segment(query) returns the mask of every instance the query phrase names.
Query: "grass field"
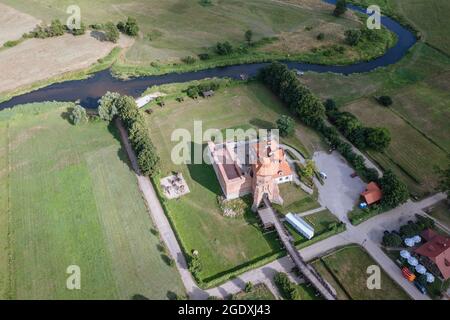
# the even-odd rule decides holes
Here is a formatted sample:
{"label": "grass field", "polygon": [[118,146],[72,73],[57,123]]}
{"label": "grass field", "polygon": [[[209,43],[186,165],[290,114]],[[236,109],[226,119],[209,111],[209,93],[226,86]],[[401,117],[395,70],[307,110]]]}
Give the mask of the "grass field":
{"label": "grass field", "polygon": [[[389,129],[391,136],[391,143],[385,152],[381,153],[373,151],[367,153],[380,164],[384,169],[392,168],[407,184],[411,192],[420,196],[434,191],[440,176],[436,172],[436,167],[445,168],[448,162],[447,153],[428,140],[418,131],[388,108],[380,106],[374,99],[364,99],[355,102],[344,107],[343,110],[348,111],[354,114],[367,126],[382,126]],[[443,121],[444,126],[441,130],[448,128],[448,124]]]}
{"label": "grass field", "polygon": [[292,182],[279,185],[280,193],[284,201],[282,206],[274,204],[274,208],[282,214],[286,214],[290,212],[299,213],[320,207],[319,203],[311,196],[304,192],[300,187],[296,185]]}
{"label": "grass field", "polygon": [[[114,128],[109,128],[103,121],[73,127],[64,117],[70,104],[59,103],[32,104],[0,112],[1,145],[0,170],[1,174],[0,218],[2,222],[0,266],[1,273],[0,292],[2,298],[35,299],[130,299],[137,295],[155,299],[165,299],[169,292],[183,294],[184,290],[176,269],[167,265],[163,261],[159,238],[151,233],[153,226],[139,191],[134,173],[130,169]],[[66,268],[70,265],[78,265],[81,269],[81,290],[66,290]]]}
{"label": "grass field", "polygon": [[420,35],[425,38],[426,42],[450,55],[450,39],[448,36],[446,21],[450,10],[450,3],[446,0],[430,0],[426,1],[416,0],[352,0],[351,2],[363,4],[366,6],[375,4],[379,5],[382,10],[385,14],[397,17],[412,25],[416,29],[420,31]]}
{"label": "grass field", "polygon": [[275,296],[272,293],[265,284],[261,283],[260,284],[254,285],[251,291],[249,292],[245,292],[243,291],[233,295],[231,300],[276,300]]}
{"label": "grass field", "polygon": [[[222,216],[217,204],[217,195],[221,194],[221,189],[212,167],[208,165],[175,165],[170,159],[171,149],[177,143],[171,141],[171,134],[175,128],[183,128],[193,132],[193,120],[202,120],[203,130],[214,128],[221,130],[227,128],[253,126],[257,127],[272,124],[285,110],[278,100],[261,84],[253,83],[244,85],[234,85],[221,89],[211,98],[194,100],[187,98],[181,103],[172,100],[169,95],[163,108],[153,105],[154,112],[147,119],[151,135],[162,161],[161,177],[175,171],[183,173],[191,192],[178,200],[166,200],[165,203],[170,219],[186,252],[197,250],[202,264],[201,279],[208,282],[265,257],[272,255],[281,249],[274,233],[264,235],[257,226],[258,222],[255,214],[249,211],[241,218],[226,218]],[[163,88],[169,93],[179,90],[181,85],[175,85],[178,89]]]}
{"label": "grass field", "polygon": [[[305,221],[309,223],[314,229],[314,235],[313,239],[330,231],[328,226],[332,223],[338,223],[339,221],[336,216],[334,216],[327,208],[325,210],[312,214],[302,217]],[[308,240],[297,231],[289,224],[285,222],[285,225],[292,236],[295,242],[295,246],[303,246]]]}
{"label": "grass field", "polygon": [[[293,3],[289,1],[257,0],[240,1],[236,0],[221,1],[213,0],[212,5],[202,6],[198,0],[180,0],[152,1],[138,0],[133,1],[103,0],[94,2],[85,0],[72,1],[66,0],[31,1],[21,0],[2,0],[8,5],[47,21],[57,17],[64,21],[69,17],[65,12],[68,5],[75,4],[80,5],[82,18],[88,24],[123,20],[128,16],[136,17],[141,30],[136,42],[114,67],[114,72],[123,76],[130,75],[165,73],[171,71],[183,71],[233,63],[279,59],[294,58],[309,62],[346,64],[356,61],[371,59],[381,54],[395,42],[395,37],[385,29],[381,29],[382,40],[375,42],[366,42],[354,47],[346,45],[344,41],[344,30],[362,27],[361,19],[350,12],[338,19],[332,15],[333,6],[326,4],[320,0],[309,0]],[[229,56],[217,56],[212,48],[218,42],[229,41],[237,48],[245,45],[244,32],[250,28],[253,32],[253,46],[248,53],[237,51]],[[198,61],[193,64],[181,63],[183,57],[194,56],[207,52],[213,57],[207,61]],[[345,54],[334,51],[329,55],[329,49],[337,45],[345,47]],[[323,33],[326,37],[321,41],[317,40],[318,33]]]}
{"label": "grass field", "polygon": [[339,250],[314,262],[316,269],[337,290],[338,299],[369,300],[406,300],[410,298],[406,294],[383,270],[381,273],[381,289],[377,290],[368,290],[366,283],[368,275],[366,271],[368,266],[376,265],[375,261],[362,249],[357,246],[350,246]]}
{"label": "grass field", "polygon": [[444,200],[434,205],[432,209],[428,212],[431,216],[438,220],[443,224],[449,228],[450,228],[450,207],[446,200]]}

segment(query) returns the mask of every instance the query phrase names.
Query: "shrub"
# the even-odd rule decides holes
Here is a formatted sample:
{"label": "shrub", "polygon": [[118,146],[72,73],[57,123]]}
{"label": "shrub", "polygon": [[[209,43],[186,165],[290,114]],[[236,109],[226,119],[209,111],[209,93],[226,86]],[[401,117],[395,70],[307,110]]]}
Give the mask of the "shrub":
{"label": "shrub", "polygon": [[402,245],[402,238],[396,233],[390,233],[383,236],[383,244],[388,247],[398,247]]}
{"label": "shrub", "polygon": [[286,115],[282,115],[276,122],[277,128],[281,137],[287,137],[293,134],[294,128],[295,123],[293,119],[290,117]]}
{"label": "shrub", "polygon": [[210,55],[207,53],[202,53],[198,54],[199,59],[202,60],[206,60],[210,59]]}
{"label": "shrub", "polygon": [[404,183],[400,181],[396,175],[390,170],[387,170],[384,174],[380,181],[380,186],[382,190],[383,196],[381,203],[383,207],[387,209],[389,208],[393,208],[397,206],[406,202],[409,197],[408,189]]}
{"label": "shrub", "polygon": [[345,33],[345,42],[351,46],[355,46],[359,43],[362,34],[360,30],[359,30],[353,29],[355,30],[346,30]]}
{"label": "shrub", "polygon": [[75,125],[86,123],[88,120],[87,114],[85,109],[79,105],[76,105],[72,110],[69,116],[71,122]]}
{"label": "shrub", "polygon": [[346,0],[338,0],[336,3],[335,10],[334,8],[333,15],[336,16],[340,16],[345,13],[347,9],[347,5]]}
{"label": "shrub", "polygon": [[109,22],[104,25],[104,31],[106,40],[111,42],[116,43],[120,36],[119,31],[115,25],[111,22]]}
{"label": "shrub", "polygon": [[183,60],[181,61],[187,64],[192,64],[196,62],[196,59],[194,57],[190,56],[185,56],[187,57],[184,57],[180,60]]}
{"label": "shrub", "polygon": [[324,40],[325,36],[324,33],[319,33],[316,38],[318,39],[316,40],[320,40],[318,41]]}
{"label": "shrub", "polygon": [[377,100],[380,104],[387,107],[391,105],[392,105],[393,102],[391,97],[389,96],[380,96]]}
{"label": "shrub", "polygon": [[80,28],[76,29],[75,28],[72,30],[72,34],[75,36],[77,36],[85,34],[86,28],[85,24],[82,22],[80,22]]}
{"label": "shrub", "polygon": [[252,282],[247,282],[245,285],[244,291],[247,293],[251,292],[253,290],[253,286]]}
{"label": "shrub", "polygon": [[284,297],[289,300],[298,300],[301,298],[300,297],[299,293],[295,284],[289,280],[287,274],[280,272],[279,272],[274,276],[274,281],[277,286]]}
{"label": "shrub", "polygon": [[7,41],[2,45],[6,48],[14,47],[15,46],[19,44],[20,42],[20,40],[13,40],[11,41]]}
{"label": "shrub", "polygon": [[231,44],[227,41],[226,41],[222,43],[218,42],[216,45],[216,50],[217,54],[222,55],[228,55],[232,53],[233,52],[233,48]]}
{"label": "shrub", "polygon": [[98,102],[99,104],[98,109],[98,113],[101,119],[107,121],[111,121],[117,113],[117,109],[116,104],[120,96],[120,94],[115,92],[110,92],[108,91]]}
{"label": "shrub", "polygon": [[125,22],[120,21],[117,25],[117,29],[121,32],[133,37],[137,36],[139,32],[139,27],[135,18],[130,17],[129,16]]}

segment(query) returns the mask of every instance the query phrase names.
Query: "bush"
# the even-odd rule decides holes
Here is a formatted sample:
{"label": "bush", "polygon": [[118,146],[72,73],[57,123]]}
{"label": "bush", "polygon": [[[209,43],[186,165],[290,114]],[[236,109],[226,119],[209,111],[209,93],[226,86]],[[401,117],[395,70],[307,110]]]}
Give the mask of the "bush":
{"label": "bush", "polygon": [[196,62],[196,59],[194,57],[190,56],[185,56],[187,57],[184,57],[180,60],[183,60],[181,61],[187,64],[192,64]]}
{"label": "bush", "polygon": [[98,113],[101,119],[107,121],[111,121],[117,113],[117,101],[120,97],[120,94],[115,92],[110,92],[108,91],[98,102],[99,104],[98,109]]}
{"label": "bush", "polygon": [[77,36],[85,34],[86,28],[86,27],[83,22],[80,22],[80,27],[79,29],[75,29],[75,27],[72,31],[72,34],[75,36]]}
{"label": "bush", "polygon": [[282,115],[276,122],[277,128],[279,131],[279,135],[282,137],[287,137],[291,135],[294,131],[294,127],[295,123],[293,119],[290,117],[286,115]]}
{"label": "bush", "polygon": [[380,96],[377,100],[380,104],[387,107],[393,104],[392,98],[389,96]]}
{"label": "bush", "polygon": [[339,0],[336,2],[336,6],[333,12],[333,15],[336,16],[340,16],[346,12],[347,8],[347,4],[345,0]]}
{"label": "bush", "polygon": [[20,42],[20,40],[14,40],[12,41],[7,41],[2,45],[6,48],[7,48],[13,47],[19,44]]}
{"label": "bush", "polygon": [[85,109],[79,105],[76,105],[72,110],[69,116],[71,122],[75,125],[86,123],[88,120],[87,114]]}
{"label": "bush", "polygon": [[274,281],[280,291],[285,298],[289,300],[299,300],[300,296],[296,286],[293,282],[290,281],[286,273],[279,272],[274,276]]}
{"label": "bush", "polygon": [[388,247],[400,247],[402,244],[402,238],[396,233],[390,233],[383,236],[383,244]]}
{"label": "bush", "polygon": [[104,30],[106,40],[111,42],[116,43],[120,36],[119,31],[115,25],[111,22],[105,23]]}
{"label": "bush", "polygon": [[345,33],[345,42],[351,46],[356,46],[359,42],[361,38],[362,33],[360,30],[356,30],[346,30]]}
{"label": "bush", "polygon": [[29,36],[36,38],[40,38],[42,39],[51,37],[60,36],[64,34],[66,29],[59,19],[55,19],[51,22],[50,26],[43,25],[37,25],[34,30],[30,32]]}
{"label": "bush", "polygon": [[202,60],[206,60],[210,59],[210,55],[207,53],[200,53],[202,54],[198,54],[199,59]]}
{"label": "bush", "polygon": [[253,290],[253,286],[252,282],[247,282],[245,285],[245,289],[243,290],[247,293],[251,292]]}
{"label": "bush", "polygon": [[216,45],[216,50],[217,54],[222,55],[228,55],[232,53],[233,52],[233,48],[231,44],[227,41],[226,41],[222,43],[218,42]]}
{"label": "bush", "polygon": [[405,184],[399,180],[397,176],[390,170],[387,170],[384,174],[380,181],[380,186],[382,190],[383,196],[381,202],[382,206],[386,209],[393,208],[399,205],[404,203],[408,200],[409,196],[408,190]]}
{"label": "bush", "polygon": [[130,17],[129,16],[125,22],[120,21],[117,25],[117,29],[121,32],[133,37],[137,36],[139,32],[139,27],[135,18]]}
{"label": "bush", "polygon": [[324,40],[325,36],[324,33],[319,33],[316,38],[318,39],[316,40],[320,40],[318,41]]}

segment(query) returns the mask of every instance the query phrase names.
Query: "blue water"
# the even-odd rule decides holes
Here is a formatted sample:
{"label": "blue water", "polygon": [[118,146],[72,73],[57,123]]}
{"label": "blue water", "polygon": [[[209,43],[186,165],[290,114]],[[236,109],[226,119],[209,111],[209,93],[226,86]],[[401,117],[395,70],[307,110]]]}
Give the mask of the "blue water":
{"label": "blue water", "polygon": [[[137,97],[141,95],[149,86],[196,80],[213,77],[227,77],[239,80],[241,74],[245,74],[251,77],[256,75],[260,69],[269,64],[267,63],[247,64],[213,68],[195,72],[173,73],[163,75],[139,77],[124,81],[112,77],[109,70],[98,72],[88,79],[71,81],[50,85],[32,92],[17,96],[0,104],[0,110],[18,105],[32,102],[55,101],[73,101],[80,100],[80,104],[85,107],[92,108],[96,107],[98,99],[108,91],[113,91]],[[397,35],[398,40],[394,47],[390,48],[384,55],[376,59],[351,65],[339,66],[321,65],[296,62],[284,62],[291,68],[295,68],[304,71],[340,73],[346,75],[366,72],[398,62],[416,42],[414,34],[394,20],[388,17],[382,16],[381,21],[382,25]],[[349,9],[365,13],[364,9],[349,4]],[[334,5],[337,0],[323,0]]]}

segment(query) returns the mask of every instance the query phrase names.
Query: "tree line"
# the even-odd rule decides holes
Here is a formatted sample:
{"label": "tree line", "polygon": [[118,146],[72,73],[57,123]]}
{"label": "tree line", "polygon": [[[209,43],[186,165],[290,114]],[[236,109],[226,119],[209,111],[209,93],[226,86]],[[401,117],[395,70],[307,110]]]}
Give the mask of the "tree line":
{"label": "tree line", "polygon": [[144,175],[153,176],[159,172],[160,164],[160,159],[150,138],[146,123],[142,114],[139,110],[134,99],[129,96],[121,96],[120,94],[113,92],[107,92],[99,101],[98,111],[100,118],[106,121],[112,121],[114,118],[119,117],[127,130],[130,142],[136,154],[139,167],[141,171]]}
{"label": "tree line", "polygon": [[325,121],[326,115],[326,109],[322,101],[313,94],[306,86],[302,85],[294,72],[289,70],[287,66],[279,62],[275,62],[260,71],[259,77],[287,106],[293,114],[297,117],[305,124],[313,128],[322,134],[330,146],[338,151],[353,167],[358,174],[366,180],[379,182],[383,192],[382,206],[386,209],[395,207],[405,202],[409,196],[407,188],[392,171],[387,170],[381,180],[376,169],[366,167],[364,158],[360,155],[354,152],[352,146],[341,139],[338,130],[334,127],[327,125]]}

